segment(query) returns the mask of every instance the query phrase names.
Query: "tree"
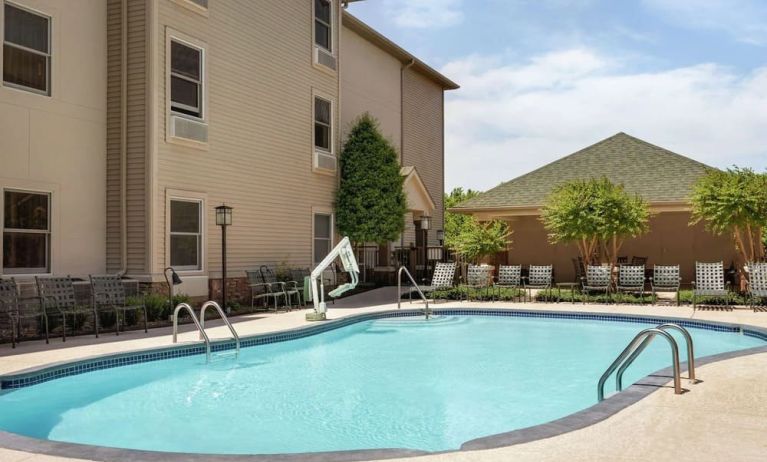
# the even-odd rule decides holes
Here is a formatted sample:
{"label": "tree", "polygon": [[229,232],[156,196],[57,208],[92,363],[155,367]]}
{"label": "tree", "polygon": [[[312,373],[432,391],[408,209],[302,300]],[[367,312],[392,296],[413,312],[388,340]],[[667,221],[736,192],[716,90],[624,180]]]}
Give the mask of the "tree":
{"label": "tree", "polygon": [[447,209],[454,207],[463,202],[479,195],[480,192],[468,189],[464,192],[463,188],[458,187],[453,189],[450,193],[444,195],[444,238],[445,244],[448,248],[455,249],[458,237],[463,229],[467,226],[472,224],[473,218],[469,215],[451,212]]}
{"label": "tree", "polygon": [[717,235],[731,233],[744,263],[759,260],[765,257],[764,238],[764,230],[767,225],[767,174],[756,173],[751,169],[734,167],[725,171],[710,169],[695,185],[691,199],[692,205],[692,225],[704,221],[707,229]]}
{"label": "tree", "polygon": [[456,237],[451,243],[450,247],[457,253],[468,261],[475,263],[479,263],[483,258],[504,250],[508,248],[511,243],[511,238],[512,232],[506,223],[499,220],[481,223],[473,217],[469,216]]}
{"label": "tree", "polygon": [[397,152],[390,142],[380,133],[376,119],[366,113],[356,120],[343,146],[340,158],[340,168],[341,178],[336,200],[336,217],[339,231],[355,243],[373,242],[382,244],[396,240],[404,230],[407,205]]}
{"label": "tree", "polygon": [[595,263],[594,258],[595,253],[600,255],[602,262],[615,264],[624,240],[628,237],[635,237],[648,231],[649,209],[647,203],[638,196],[628,194],[621,185],[616,185],[604,177],[600,179],[576,180],[558,186],[548,198],[542,210],[541,219],[549,234],[549,238],[552,243],[575,243],[584,262]]}

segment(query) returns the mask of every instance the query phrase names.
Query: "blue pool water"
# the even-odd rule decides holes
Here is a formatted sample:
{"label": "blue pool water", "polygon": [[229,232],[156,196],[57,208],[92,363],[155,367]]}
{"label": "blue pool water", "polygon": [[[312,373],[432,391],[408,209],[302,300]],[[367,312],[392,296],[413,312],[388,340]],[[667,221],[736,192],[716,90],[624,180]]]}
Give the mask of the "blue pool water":
{"label": "blue pool water", "polygon": [[[243,349],[238,360],[220,360],[206,366],[203,355],[138,364],[67,377],[0,394],[0,429],[38,438],[113,447],[182,452],[246,454],[323,451],[373,448],[456,449],[466,440],[552,421],[596,403],[596,384],[600,374],[637,332],[647,326],[635,323],[511,317],[438,316],[429,321],[418,318],[393,318],[364,322],[303,339]],[[697,357],[763,345],[761,340],[737,334],[690,328],[695,341]],[[668,346],[657,340],[627,373],[627,384],[670,364]],[[687,356],[680,337],[681,356]]]}

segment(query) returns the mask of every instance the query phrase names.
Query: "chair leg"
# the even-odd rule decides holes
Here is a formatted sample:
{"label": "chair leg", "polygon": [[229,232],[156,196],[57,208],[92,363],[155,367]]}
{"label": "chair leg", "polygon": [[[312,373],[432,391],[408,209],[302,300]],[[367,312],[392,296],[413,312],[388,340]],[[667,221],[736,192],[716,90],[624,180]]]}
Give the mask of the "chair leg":
{"label": "chair leg", "polygon": [[17,327],[17,323],[12,319],[10,319],[11,326],[12,342],[12,348],[16,347]]}
{"label": "chair leg", "polygon": [[148,333],[148,319],[146,306],[144,306],[143,309],[144,321],[145,333]]}
{"label": "chair leg", "polygon": [[[119,337],[120,324],[119,311],[116,307],[115,310],[116,319],[115,328],[115,335]],[[123,310],[123,330],[124,332],[127,322],[127,311]]]}

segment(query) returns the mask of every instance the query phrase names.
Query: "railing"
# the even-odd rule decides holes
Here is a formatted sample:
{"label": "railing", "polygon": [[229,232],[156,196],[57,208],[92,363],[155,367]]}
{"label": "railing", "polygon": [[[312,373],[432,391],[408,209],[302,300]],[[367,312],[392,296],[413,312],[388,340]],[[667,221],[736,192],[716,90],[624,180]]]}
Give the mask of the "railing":
{"label": "railing", "polygon": [[425,308],[424,313],[427,319],[429,319],[431,312],[429,308],[429,303],[427,297],[423,293],[418,285],[415,281],[410,273],[405,266],[401,266],[398,271],[397,278],[397,306],[399,310],[401,307],[401,276],[403,272],[407,275],[412,285],[414,286],[422,300],[425,302]]}
{"label": "railing", "polygon": [[200,333],[200,339],[203,340],[203,336],[207,336],[204,332],[205,324],[205,311],[209,306],[213,306],[232,334],[234,341],[235,339],[236,353],[235,357],[238,357],[240,352],[240,338],[218,303],[214,301],[208,301],[201,307],[200,318],[200,324],[201,328]]}
{"label": "railing", "polygon": [[177,343],[178,323],[179,312],[183,309],[188,311],[195,325],[200,333],[200,337],[204,341],[206,348],[206,362],[209,362],[211,357],[211,349],[210,340],[204,330],[190,305],[186,303],[177,304],[173,314],[173,343]]}

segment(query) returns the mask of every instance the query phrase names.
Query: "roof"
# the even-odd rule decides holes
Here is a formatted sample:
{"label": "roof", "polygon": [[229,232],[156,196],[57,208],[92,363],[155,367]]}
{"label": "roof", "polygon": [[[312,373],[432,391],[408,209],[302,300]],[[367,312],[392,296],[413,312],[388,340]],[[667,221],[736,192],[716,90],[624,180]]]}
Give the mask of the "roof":
{"label": "roof", "polygon": [[555,187],[570,180],[606,177],[614,183],[623,185],[628,192],[635,193],[652,204],[687,202],[694,182],[712,167],[621,132],[615,135],[505,183],[464,202],[452,209],[456,211],[494,210],[501,209],[540,207]]}
{"label": "roof", "polygon": [[413,63],[412,69],[420,72],[439,84],[446,90],[452,90],[460,88],[460,86],[413,55],[344,9],[342,16],[343,25],[390,54],[399,60],[404,64]]}

